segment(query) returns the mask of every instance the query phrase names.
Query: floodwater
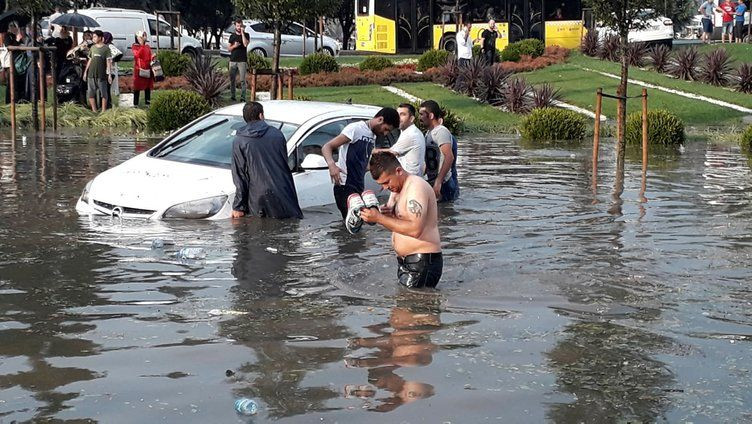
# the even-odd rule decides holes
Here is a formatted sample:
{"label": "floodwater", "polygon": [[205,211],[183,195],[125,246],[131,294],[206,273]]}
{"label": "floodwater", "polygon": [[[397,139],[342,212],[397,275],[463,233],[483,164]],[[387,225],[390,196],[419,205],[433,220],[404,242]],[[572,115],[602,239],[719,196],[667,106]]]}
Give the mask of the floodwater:
{"label": "floodwater", "polygon": [[[122,422],[461,423],[506,422],[752,422],[752,269],[752,178],[748,161],[736,148],[695,140],[681,154],[653,159],[648,176],[647,203],[639,202],[640,164],[628,160],[622,201],[613,200],[613,150],[603,150],[597,195],[591,189],[589,146],[536,150],[509,139],[467,138],[460,143],[461,200],[441,209],[441,230],[445,251],[445,274],[437,292],[413,293],[397,288],[388,232],[373,226],[352,237],[343,230],[333,206],[308,211],[301,222],[147,222],[80,217],[74,211],[75,201],[89,178],[149,147],[145,141],[73,138],[43,141],[30,137],[12,144],[6,136],[0,144],[0,421]],[[232,403],[241,396],[257,400],[260,412],[253,418],[237,416]],[[206,259],[178,260],[174,252],[185,246],[205,248]],[[150,248],[156,238],[166,241],[164,249]]]}

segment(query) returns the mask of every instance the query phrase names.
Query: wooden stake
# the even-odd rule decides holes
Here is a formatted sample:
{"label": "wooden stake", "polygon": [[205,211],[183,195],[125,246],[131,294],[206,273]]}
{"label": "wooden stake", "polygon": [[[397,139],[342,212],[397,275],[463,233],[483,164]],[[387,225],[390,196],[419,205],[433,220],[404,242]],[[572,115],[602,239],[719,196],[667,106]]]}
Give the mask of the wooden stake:
{"label": "wooden stake", "polygon": [[293,70],[289,70],[287,78],[288,92],[288,97],[289,101],[294,99],[293,88]]}
{"label": "wooden stake", "polygon": [[647,90],[643,88],[642,91],[642,180],[641,197],[643,197],[646,184],[646,177],[648,165],[648,99]]}
{"label": "wooden stake", "polygon": [[282,73],[280,72],[275,75],[276,80],[277,78],[276,91],[276,99],[278,100],[282,100],[283,96],[283,80]]}
{"label": "wooden stake", "polygon": [[11,57],[11,65],[9,68],[10,82],[9,86],[10,92],[10,106],[11,122],[12,136],[15,141],[16,125],[16,117],[15,80],[15,72],[14,59],[15,54],[11,49],[10,53]]}
{"label": "wooden stake", "polygon": [[257,73],[256,69],[252,69],[251,82],[251,89],[250,100],[255,102],[256,98],[256,94],[257,86],[256,88],[257,82]]}
{"label": "wooden stake", "polygon": [[595,190],[597,187],[597,174],[599,151],[600,122],[602,107],[602,88],[598,88],[596,96],[596,105],[594,127],[594,133],[592,159],[593,188]]}
{"label": "wooden stake", "polygon": [[58,131],[58,108],[57,85],[57,69],[56,56],[54,51],[51,57],[51,72],[53,77],[52,80],[52,90],[53,112],[53,127],[54,131]]}

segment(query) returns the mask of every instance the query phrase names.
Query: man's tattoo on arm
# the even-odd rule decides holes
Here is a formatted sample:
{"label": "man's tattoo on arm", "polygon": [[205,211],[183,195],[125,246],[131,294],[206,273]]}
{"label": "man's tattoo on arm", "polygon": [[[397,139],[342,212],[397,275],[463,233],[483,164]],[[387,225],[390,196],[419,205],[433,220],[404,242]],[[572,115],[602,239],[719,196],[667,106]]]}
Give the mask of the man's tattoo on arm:
{"label": "man's tattoo on arm", "polygon": [[413,199],[412,199],[408,201],[408,211],[413,214],[417,217],[421,217],[423,208],[421,204],[417,201]]}

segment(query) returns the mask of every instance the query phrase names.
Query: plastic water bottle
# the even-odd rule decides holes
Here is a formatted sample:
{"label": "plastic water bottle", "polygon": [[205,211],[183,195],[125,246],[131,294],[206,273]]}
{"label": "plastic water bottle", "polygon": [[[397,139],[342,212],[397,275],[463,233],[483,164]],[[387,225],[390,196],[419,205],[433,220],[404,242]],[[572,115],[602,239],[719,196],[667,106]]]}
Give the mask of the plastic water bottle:
{"label": "plastic water bottle", "polygon": [[236,400],[234,405],[235,409],[239,414],[248,416],[255,415],[258,411],[258,406],[254,400],[247,398],[241,398]]}
{"label": "plastic water bottle", "polygon": [[151,244],[151,248],[154,249],[160,249],[164,248],[164,240],[160,239],[154,239]]}
{"label": "plastic water bottle", "polygon": [[177,253],[177,257],[181,259],[202,259],[206,257],[206,251],[202,248],[183,248]]}

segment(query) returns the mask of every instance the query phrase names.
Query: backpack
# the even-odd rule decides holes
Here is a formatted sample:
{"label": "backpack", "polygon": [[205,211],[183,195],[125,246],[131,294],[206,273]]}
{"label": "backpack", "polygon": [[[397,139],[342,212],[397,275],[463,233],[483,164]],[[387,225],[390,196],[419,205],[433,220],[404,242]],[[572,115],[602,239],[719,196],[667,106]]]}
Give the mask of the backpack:
{"label": "backpack", "polygon": [[26,73],[31,63],[31,60],[27,54],[24,52],[15,56],[14,62],[15,72],[20,75]]}

